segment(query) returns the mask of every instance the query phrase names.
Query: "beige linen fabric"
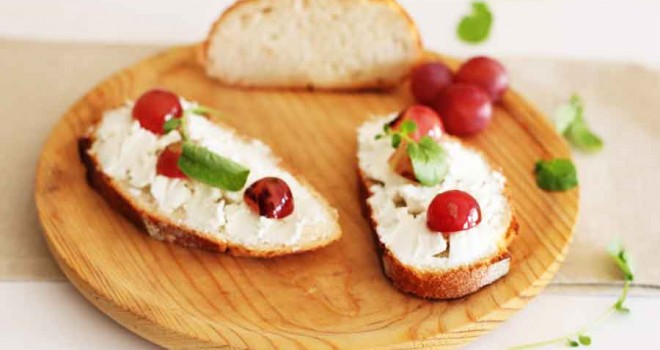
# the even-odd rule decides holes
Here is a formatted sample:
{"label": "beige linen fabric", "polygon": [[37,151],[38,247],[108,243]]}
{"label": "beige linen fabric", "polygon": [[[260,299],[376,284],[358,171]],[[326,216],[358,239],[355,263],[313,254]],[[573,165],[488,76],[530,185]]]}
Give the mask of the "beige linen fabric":
{"label": "beige linen fabric", "polygon": [[585,102],[585,116],[594,131],[604,139],[604,149],[598,154],[586,154],[574,151],[581,188],[580,214],[573,244],[565,262],[554,280],[554,284],[574,284],[581,285],[619,283],[621,277],[606,252],[606,248],[612,240],[621,239],[633,255],[637,285],[660,287],[660,217],[660,122],[660,72],[636,65],[616,63],[600,63],[585,61],[568,61],[541,59],[511,59],[505,61],[510,70],[515,87],[549,116],[576,91]]}
{"label": "beige linen fabric", "polygon": [[0,40],[0,105],[2,125],[0,129],[0,162],[2,169],[0,212],[0,279],[63,279],[62,275],[48,252],[37,217],[33,196],[33,186],[39,152],[52,127],[69,106],[97,83],[117,70],[157,51],[155,47],[138,47],[58,43],[23,42]]}

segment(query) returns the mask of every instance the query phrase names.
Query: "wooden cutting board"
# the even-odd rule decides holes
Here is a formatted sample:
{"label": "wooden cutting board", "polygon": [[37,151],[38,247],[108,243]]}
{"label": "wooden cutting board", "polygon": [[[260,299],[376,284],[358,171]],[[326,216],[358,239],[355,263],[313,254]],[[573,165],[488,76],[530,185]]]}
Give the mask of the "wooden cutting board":
{"label": "wooden cutting board", "polygon": [[[174,48],[115,74],[84,96],[61,118],[46,143],[38,165],[35,194],[39,215],[49,247],[63,271],[87,299],[126,328],[166,348],[337,349],[392,348],[398,349],[451,348],[463,345],[499,325],[541,291],[555,273],[568,248],[578,209],[578,189],[563,193],[546,193],[535,187],[533,165],[539,158],[570,157],[569,148],[544,117],[516,93],[509,92],[495,111],[494,120],[485,132],[467,141],[482,150],[507,175],[520,224],[520,234],[511,247],[513,261],[509,276],[474,294],[455,301],[429,301],[398,292],[383,275],[368,222],[361,214],[356,167],[356,127],[369,117],[398,110],[413,102],[406,84],[389,93],[342,93],[250,90],[225,87],[206,77],[197,61],[198,47]],[[190,250],[148,238],[110,207],[87,185],[76,147],[77,138],[109,108],[113,108],[155,86],[165,87],[187,98],[217,109],[227,116],[224,121],[245,134],[264,140],[291,166],[306,177],[339,211],[343,236],[339,242],[316,252],[267,260],[231,257]],[[454,60],[445,59],[453,67]]]}

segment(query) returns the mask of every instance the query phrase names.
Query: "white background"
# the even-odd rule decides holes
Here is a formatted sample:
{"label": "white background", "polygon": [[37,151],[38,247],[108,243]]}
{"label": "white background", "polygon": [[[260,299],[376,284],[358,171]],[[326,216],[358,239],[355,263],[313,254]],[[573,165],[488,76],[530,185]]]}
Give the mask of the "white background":
{"label": "white background", "polygon": [[[495,17],[494,30],[488,43],[478,46],[465,45],[455,39],[455,26],[461,15],[469,9],[469,2],[456,0],[400,0],[419,24],[427,47],[449,54],[466,56],[482,53],[499,56],[529,56],[562,57],[618,61],[631,61],[660,67],[660,47],[657,36],[660,32],[660,1],[642,0],[512,0],[489,1]],[[229,1],[213,0],[163,1],[159,0],[0,0],[0,37],[58,41],[69,41],[156,44],[175,44],[199,41],[204,37],[210,24]],[[157,348],[125,330],[95,309],[67,283],[0,281],[0,349],[152,349]],[[498,329],[471,345],[468,349],[501,349],[521,343],[555,337],[573,331],[597,316],[616,299],[616,295],[580,295],[547,291]],[[660,298],[637,296],[630,299],[631,315],[612,318],[592,332],[592,349],[657,348],[655,336],[660,326]]]}
{"label": "white background", "polygon": [[[660,0],[489,0],[495,16],[495,24],[491,39],[486,44],[475,47],[459,43],[455,38],[455,27],[460,16],[469,10],[469,0],[400,0],[417,22],[428,47],[456,55],[470,55],[482,52],[503,56],[520,55],[567,57],[660,63],[660,46],[657,41],[660,30]],[[0,0],[0,35],[15,37],[53,40],[165,44],[200,41],[215,18],[230,0],[184,0],[172,1],[150,0]]]}

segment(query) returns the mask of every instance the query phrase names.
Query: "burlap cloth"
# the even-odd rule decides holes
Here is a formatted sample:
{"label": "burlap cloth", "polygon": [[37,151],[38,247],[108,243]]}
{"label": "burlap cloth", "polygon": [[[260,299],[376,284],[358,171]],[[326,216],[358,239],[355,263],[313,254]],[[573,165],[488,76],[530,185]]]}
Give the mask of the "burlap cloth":
{"label": "burlap cloth", "polygon": [[[660,288],[660,206],[657,202],[660,196],[660,72],[630,64],[518,58],[504,60],[511,74],[514,87],[522,92],[548,116],[575,91],[582,96],[586,105],[586,116],[593,128],[605,141],[605,150],[595,155],[575,154],[582,190],[581,214],[574,241],[569,254],[554,282],[555,288],[578,288],[592,290],[594,286],[607,286],[616,283],[620,277],[605,252],[605,248],[614,238],[621,238],[630,249],[635,260],[637,284],[648,289]],[[0,202],[0,279],[43,280],[57,280],[63,278],[46,248],[38,221],[33,198],[33,183],[39,152],[52,126],[73,102],[102,79],[121,68],[158,51],[159,47],[27,42],[0,40],[0,103],[3,123],[0,129],[0,161],[3,170],[0,188],[3,198]]]}

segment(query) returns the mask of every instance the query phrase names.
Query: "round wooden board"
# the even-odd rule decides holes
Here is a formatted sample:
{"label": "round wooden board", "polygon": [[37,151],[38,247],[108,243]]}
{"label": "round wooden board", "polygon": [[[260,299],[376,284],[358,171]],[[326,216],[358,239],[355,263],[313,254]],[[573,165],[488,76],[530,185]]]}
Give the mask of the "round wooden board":
{"label": "round wooden board", "polygon": [[[520,234],[511,247],[513,262],[508,276],[468,297],[452,301],[428,301],[396,291],[382,273],[368,221],[362,216],[356,169],[356,128],[367,118],[399,109],[413,102],[406,85],[391,93],[344,93],[247,90],[224,87],[206,77],[197,61],[198,47],[175,48],[121,71],[93,89],[70,109],[54,129],[45,146],[39,162],[35,192],[39,214],[50,249],[66,275],[90,301],[126,328],[166,348],[335,349],[394,348],[452,348],[465,344],[492,329],[522,307],[546,285],[556,271],[569,245],[578,209],[578,190],[552,194],[538,190],[533,177],[534,163],[541,158],[570,157],[569,148],[542,115],[518,95],[510,91],[495,109],[494,120],[484,133],[467,141],[481,150],[507,174],[520,225]],[[185,97],[217,109],[227,116],[225,122],[247,135],[261,139],[270,145],[291,167],[302,173],[339,212],[343,236],[339,242],[315,252],[274,259],[237,258],[187,249],[150,239],[115,211],[85,181],[85,173],[77,155],[76,139],[106,111],[156,86],[166,87]],[[445,59],[453,67],[454,60]]]}

